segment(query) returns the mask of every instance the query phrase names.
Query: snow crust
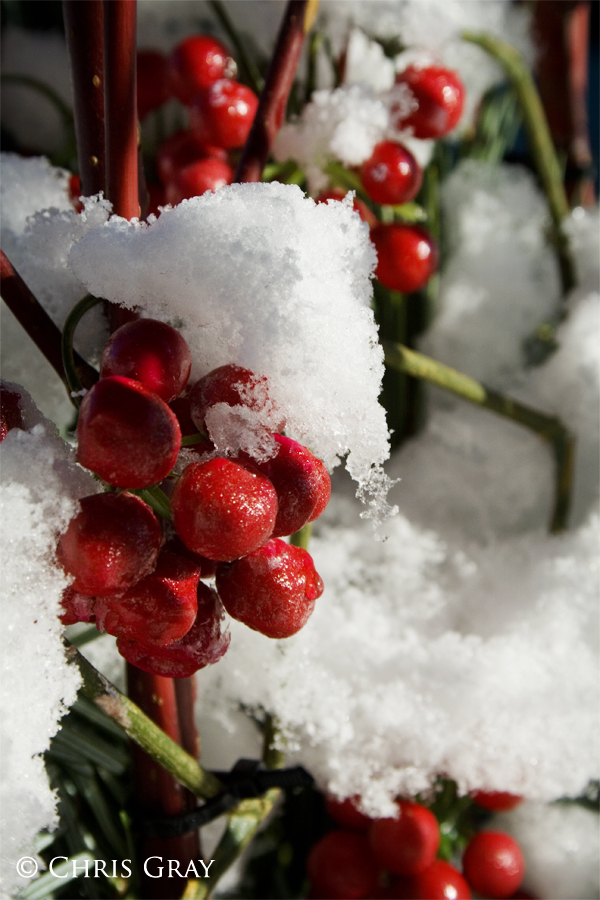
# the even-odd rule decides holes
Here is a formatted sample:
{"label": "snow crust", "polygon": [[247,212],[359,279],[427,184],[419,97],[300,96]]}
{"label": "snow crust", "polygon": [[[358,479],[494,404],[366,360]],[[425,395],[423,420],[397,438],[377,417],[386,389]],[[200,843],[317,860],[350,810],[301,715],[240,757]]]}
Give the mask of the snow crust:
{"label": "snow crust", "polygon": [[[39,421],[29,431],[11,430],[0,446],[1,475],[0,486],[0,544],[2,548],[0,656],[0,715],[2,762],[0,785],[0,829],[2,848],[0,883],[10,896],[17,887],[28,882],[16,875],[15,863],[24,852],[35,856],[34,835],[41,829],[56,825],[56,798],[49,786],[41,756],[59,727],[59,720],[74,700],[80,681],[79,672],[66,664],[60,638],[63,630],[57,616],[62,592],[68,578],[58,569],[53,555],[58,536],[78,509],[77,499],[99,490],[94,478],[75,464],[73,450],[59,437],[52,423]],[[31,398],[25,397],[25,425],[42,418],[34,409]]]}
{"label": "snow crust", "polygon": [[[377,402],[383,367],[370,301],[370,276],[376,260],[367,229],[349,203],[314,204],[297,186],[247,184],[233,185],[165,210],[157,221],[130,223],[117,217],[79,237],[71,248],[67,264],[90,292],[128,307],[141,306],[145,313],[177,323],[190,346],[193,360],[192,380],[220,365],[233,362],[268,378],[270,399],[287,419],[286,433],[308,446],[331,468],[347,453],[346,466],[359,485],[376,484],[379,467],[388,454],[388,435],[383,408]],[[244,424],[233,407],[237,427]],[[219,436],[227,432],[219,420]]]}

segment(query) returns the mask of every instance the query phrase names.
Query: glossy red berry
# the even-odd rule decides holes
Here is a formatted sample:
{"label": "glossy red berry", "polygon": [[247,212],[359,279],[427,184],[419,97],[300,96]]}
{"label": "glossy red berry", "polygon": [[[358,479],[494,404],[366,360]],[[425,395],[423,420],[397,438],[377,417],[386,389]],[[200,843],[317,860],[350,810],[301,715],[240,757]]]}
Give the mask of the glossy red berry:
{"label": "glossy red berry", "polygon": [[189,111],[190,126],[202,140],[210,144],[229,149],[242,147],[247,139],[258,105],[258,99],[251,89],[244,85],[224,77],[199,93]]}
{"label": "glossy red berry", "polygon": [[277,514],[277,498],[275,490],[269,480],[260,474],[252,472],[228,459],[217,458],[204,462],[193,463],[186,468],[176,485],[171,498],[174,528],[189,549],[213,560],[230,561],[252,552],[265,543],[271,535]]}
{"label": "glossy red berry", "polygon": [[398,805],[397,817],[379,819],[373,822],[369,832],[369,839],[379,865],[392,873],[400,875],[415,875],[425,870],[435,859],[440,841],[440,834],[437,819],[431,811],[419,804],[402,800]]}
{"label": "glossy red berry", "polygon": [[257,467],[273,484],[277,493],[278,503],[278,513],[273,532],[273,537],[287,536],[292,534],[320,515],[328,503],[331,493],[331,483],[328,472],[322,462],[305,447],[292,439],[276,434],[274,438],[279,447],[276,456],[263,463],[256,463]]}
{"label": "glossy red berry", "polygon": [[429,867],[422,872],[411,877],[399,879],[394,886],[392,897],[396,900],[470,900],[472,895],[467,883],[461,874],[450,864],[442,860],[436,859]]}
{"label": "glossy red berry", "polygon": [[176,417],[163,400],[138,382],[124,377],[114,376],[100,379],[86,394],[81,405],[78,423],[78,462],[109,483],[118,487],[140,488],[155,484],[164,479],[171,470],[177,458],[181,441],[181,434]]}
{"label": "glossy red berry", "polygon": [[413,200],[420,190],[422,179],[422,170],[414,157],[405,146],[390,141],[385,141],[376,145],[370,158],[363,163],[361,170],[361,177],[364,188],[373,201],[379,204],[399,205]]}
{"label": "glossy red berry", "polygon": [[94,610],[98,628],[116,636],[154,646],[166,646],[180,639],[191,629],[197,615],[197,590],[201,568],[186,558],[164,550],[159,555],[154,571],[139,581],[127,591],[111,597],[95,599]]}
{"label": "glossy red berry", "polygon": [[21,397],[19,393],[5,386],[4,382],[0,381],[0,443],[4,440],[9,431],[14,428],[23,429],[23,424],[21,406]]}
{"label": "glossy red berry", "polygon": [[232,182],[234,175],[233,169],[225,162],[219,159],[209,157],[198,160],[179,170],[166,185],[166,200],[172,205],[176,205],[183,200],[202,195],[208,191],[215,191]]}
{"label": "glossy red berry", "polygon": [[438,261],[438,250],[433,238],[425,229],[419,226],[397,223],[379,225],[371,231],[371,238],[377,251],[378,261],[375,273],[378,280],[388,289],[408,293],[418,290],[424,286],[436,269]]}
{"label": "glossy red berry", "polygon": [[151,572],[155,566],[162,541],[161,527],[153,512],[140,498],[127,492],[98,494],[83,498],[80,502],[81,510],[75,518],[71,520],[64,534],[60,537],[57,549],[57,558],[67,573],[74,577],[71,587],[77,592],[87,595],[108,595],[124,591]]}
{"label": "glossy red berry", "polygon": [[[355,197],[353,203],[353,208],[359,215],[364,222],[371,228],[378,224],[378,219],[364,201],[359,198]],[[333,188],[320,194],[316,199],[316,203],[326,203],[329,199],[334,200],[341,201],[345,198],[346,194],[343,190],[337,188]]]}
{"label": "glossy red berry", "polygon": [[160,179],[164,185],[173,180],[178,171],[199,160],[209,157],[218,158],[226,162],[227,154],[224,149],[209,146],[191,131],[178,131],[161,144],[157,152],[155,164]]}
{"label": "glossy red berry", "polygon": [[219,594],[228,613],[252,629],[272,638],[286,638],[299,631],[313,612],[315,601],[323,592],[323,582],[315,570],[312,558],[305,550],[288,544],[278,539],[273,539],[260,548],[229,565],[217,566],[216,584]]}
{"label": "glossy red berry", "polygon": [[200,91],[220,79],[235,77],[237,69],[236,64],[227,50],[220,42],[207,35],[193,35],[180,42],[173,50],[168,62],[170,91],[185,105],[189,106]]}
{"label": "glossy red berry", "polygon": [[138,116],[141,120],[150,112],[162,106],[169,99],[168,70],[167,58],[160,51],[151,49],[137,51],[137,108]]}
{"label": "glossy red berry", "polygon": [[[198,429],[207,434],[205,417],[209,409],[217,403],[225,403],[231,406],[243,405],[258,413],[268,413],[274,411],[272,402],[269,396],[267,379],[262,376],[257,376],[247,369],[230,363],[213,370],[193,385],[189,392],[190,414]],[[277,430],[283,430],[285,423],[284,417],[278,417]]]}
{"label": "glossy red berry", "polygon": [[216,561],[204,557],[189,550],[177,535],[173,535],[165,543],[164,549],[190,560],[200,569],[200,576],[202,579],[214,577],[217,565]]}
{"label": "glossy red berry", "polygon": [[67,626],[81,622],[95,622],[94,597],[79,593],[70,586],[63,591],[61,602],[61,610],[59,618],[63,625]]}
{"label": "glossy red berry", "polygon": [[490,898],[507,898],[518,889],[523,879],[525,868],[522,852],[517,842],[507,833],[492,831],[484,831],[476,835],[467,846],[463,858],[463,872],[470,886],[479,893]]}
{"label": "glossy red berry", "polygon": [[312,848],[307,859],[307,875],[311,882],[313,896],[333,900],[356,900],[364,898],[377,887],[377,868],[367,841],[363,835],[344,831],[332,831],[319,840]]}
{"label": "glossy red berry", "polygon": [[350,829],[362,831],[367,831],[373,821],[371,818],[360,811],[358,804],[360,798],[356,797],[349,797],[343,800],[339,800],[331,795],[327,795],[325,799],[325,803],[328,814],[337,824]]}
{"label": "glossy red berry", "polygon": [[437,66],[421,68],[413,65],[397,75],[396,82],[408,86],[418,104],[418,108],[396,122],[397,127],[411,129],[415,137],[423,139],[432,138],[436,139],[448,134],[458,123],[463,112],[465,92],[463,84],[456,72]]}
{"label": "glossy red berry", "polygon": [[118,650],[127,661],[147,672],[166,677],[181,678],[190,676],[200,669],[217,662],[227,650],[230,642],[230,633],[224,630],[224,615],[222,605],[215,591],[200,581],[197,592],[197,615],[192,627],[183,638],[166,647],[152,647],[124,638],[119,638],[117,642]]}
{"label": "glossy red berry", "polygon": [[101,377],[122,376],[139,382],[167,403],[179,396],[187,384],[191,369],[191,354],[186,341],[176,329],[166,323],[147,318],[141,318],[123,325],[112,334],[103,350],[101,365]]}
{"label": "glossy red berry", "polygon": [[512,810],[522,803],[524,797],[506,792],[494,791],[483,791],[480,790],[472,792],[470,796],[477,804],[485,809],[496,812],[504,812]]}

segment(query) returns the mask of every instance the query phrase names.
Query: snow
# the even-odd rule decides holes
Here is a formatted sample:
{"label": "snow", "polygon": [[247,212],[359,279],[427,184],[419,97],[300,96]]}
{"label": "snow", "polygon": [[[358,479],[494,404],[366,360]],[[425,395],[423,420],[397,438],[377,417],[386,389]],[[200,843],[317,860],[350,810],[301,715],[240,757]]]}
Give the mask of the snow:
{"label": "snow", "polygon": [[2,761],[0,792],[2,855],[0,880],[7,893],[27,882],[16,875],[15,862],[23,853],[35,854],[33,843],[36,832],[56,824],[56,798],[50,789],[41,756],[59,727],[59,720],[75,698],[80,679],[78,672],[66,666],[61,643],[62,626],[57,618],[60,600],[68,579],[55,565],[54,550],[58,536],[78,509],[77,498],[98,491],[97,481],[75,464],[73,450],[59,438],[55,428],[35,411],[30,397],[25,397],[25,426],[32,426],[30,431],[11,430],[0,447],[1,471],[0,512],[2,557],[2,604],[0,706]]}

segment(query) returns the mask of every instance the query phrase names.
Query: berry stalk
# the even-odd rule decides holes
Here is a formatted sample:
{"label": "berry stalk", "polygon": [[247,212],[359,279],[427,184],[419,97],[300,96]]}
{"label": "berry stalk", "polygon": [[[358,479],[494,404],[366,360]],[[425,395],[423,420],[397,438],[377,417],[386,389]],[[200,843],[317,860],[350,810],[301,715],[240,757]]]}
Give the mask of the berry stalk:
{"label": "berry stalk", "polygon": [[383,340],[386,366],[430,382],[461,397],[465,400],[490,410],[532,430],[551,445],[556,465],[556,482],[554,508],[549,529],[551,533],[557,533],[566,529],[570,506],[575,446],[575,439],[557,417],[546,415],[487,387],[476,380],[433,359],[394,342]]}
{"label": "berry stalk", "polygon": [[275,137],[284,120],[287,102],[306,35],[310,29],[318,6],[318,0],[289,0],[286,9],[273,56],[267,74],[264,88],[260,96],[259,104],[252,127],[240,158],[234,179],[235,183],[257,182],[261,180],[262,172],[267,161]]}
{"label": "berry stalk", "polygon": [[82,195],[90,196],[106,190],[104,105],[104,59],[103,0],[86,0],[85,4],[77,0],[63,0],[63,13],[74,95],[75,128]]}
{"label": "berry stalk", "polygon": [[561,168],[556,154],[545,113],[532,76],[520,53],[504,41],[491,35],[466,32],[462,35],[464,40],[478,45],[497,60],[503,67],[509,80],[517,95],[521,109],[531,152],[542,187],[546,196],[551,217],[561,276],[563,296],[567,294],[576,284],[575,267],[567,237],[562,227],[564,220],[569,214],[569,206],[563,184]]}

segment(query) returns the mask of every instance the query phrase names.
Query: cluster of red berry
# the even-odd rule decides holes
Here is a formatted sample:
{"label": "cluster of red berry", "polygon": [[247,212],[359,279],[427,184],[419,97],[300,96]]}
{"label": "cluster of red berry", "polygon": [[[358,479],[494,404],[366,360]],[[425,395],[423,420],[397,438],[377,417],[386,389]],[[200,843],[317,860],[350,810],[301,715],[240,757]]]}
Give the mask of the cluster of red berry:
{"label": "cluster of red berry", "polygon": [[[222,603],[231,616],[270,637],[281,638],[295,634],[307,621],[324,587],[308,552],[281,540],[320,516],[329,500],[331,485],[325,466],[307,448],[280,434],[273,435],[277,453],[262,463],[243,453],[234,459],[219,457],[206,434],[206,415],[215,404],[243,407],[257,413],[270,403],[266,379],[235,365],[220,366],[202,378],[185,393],[191,369],[191,353],[182,335],[169,325],[150,319],[140,319],[121,326],[110,338],[103,352],[100,380],[82,398],[78,423],[78,461],[114,489],[81,499],[81,510],[58,541],[57,557],[73,581],[63,596],[63,624],[90,621],[118,638],[119,653],[140,668],[161,675],[184,677],[223,656],[230,638],[221,631]],[[165,480],[164,502],[170,507],[163,528],[151,508],[132,491],[145,490]],[[200,456],[176,478],[169,477],[179,456],[183,432],[199,439],[191,449]],[[216,592],[200,579],[216,576]]]}
{"label": "cluster of red berry", "polygon": [[[378,254],[376,277],[387,288],[405,293],[416,291],[423,287],[437,268],[439,255],[435,240],[424,227],[402,223],[380,223],[365,203],[357,200],[354,207],[371,229],[371,237]],[[440,139],[458,124],[464,106],[464,88],[456,72],[437,66],[420,67],[410,66],[396,77],[396,82],[408,86],[415,100],[416,109],[408,114],[396,112],[394,122],[395,128],[411,130],[414,136],[421,139]],[[387,140],[376,145],[370,158],[365,161],[360,170],[361,181],[366,193],[375,204],[395,206],[407,203],[416,197],[421,187],[423,173],[413,154],[403,144]],[[335,190],[321,195],[317,200],[341,199],[344,192]]]}
{"label": "cluster of red berry", "polygon": [[[463,854],[461,874],[456,867],[437,857],[440,841],[440,828],[434,813],[423,805],[409,801],[399,801],[394,818],[371,819],[360,811],[356,799],[342,801],[326,798],[328,814],[341,828],[329,832],[312,847],[307,862],[307,873],[311,883],[310,897],[316,900],[358,900],[363,897],[372,900],[466,900],[471,897],[471,889],[488,898],[528,897],[518,890],[524,876],[524,863],[521,851],[515,840],[507,834],[495,831],[482,831],[471,838]],[[496,811],[514,808],[522,799],[510,794],[479,791],[472,798],[483,808]]]}
{"label": "cluster of red berry", "polygon": [[158,109],[171,97],[177,98],[187,109],[190,130],[179,131],[162,144],[156,157],[156,169],[163,188],[150,185],[152,211],[164,203],[175,205],[183,200],[231,183],[234,174],[228,154],[245,143],[258,105],[258,99],[250,88],[235,80],[237,65],[221,42],[207,35],[193,35],[180,42],[167,59],[157,50],[139,50],[137,59],[138,113],[141,120],[151,111]]}

